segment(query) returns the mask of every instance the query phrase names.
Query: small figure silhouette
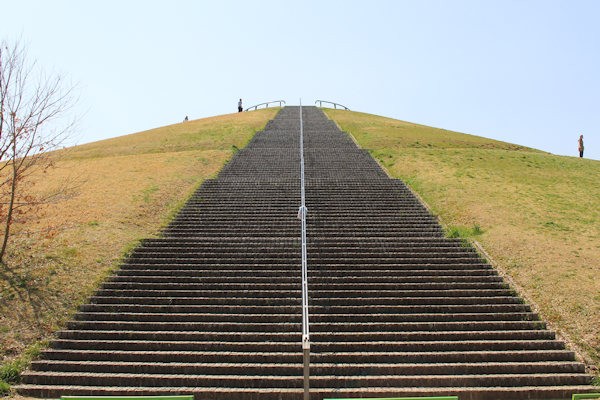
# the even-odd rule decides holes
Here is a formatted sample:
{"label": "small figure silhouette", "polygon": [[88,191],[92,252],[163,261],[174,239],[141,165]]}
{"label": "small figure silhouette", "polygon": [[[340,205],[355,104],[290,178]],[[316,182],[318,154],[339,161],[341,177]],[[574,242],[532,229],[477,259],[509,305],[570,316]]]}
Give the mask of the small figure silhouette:
{"label": "small figure silhouette", "polygon": [[583,139],[583,135],[580,135],[578,142],[578,146],[579,154],[580,158],[582,158],[584,153],[584,146]]}
{"label": "small figure silhouette", "polygon": [[240,97],[238,104],[238,112],[242,112],[243,110],[242,104],[242,100]]}
{"label": "small figure silhouette", "polygon": [[188,121],[188,116],[186,115],[184,119],[184,122]]}

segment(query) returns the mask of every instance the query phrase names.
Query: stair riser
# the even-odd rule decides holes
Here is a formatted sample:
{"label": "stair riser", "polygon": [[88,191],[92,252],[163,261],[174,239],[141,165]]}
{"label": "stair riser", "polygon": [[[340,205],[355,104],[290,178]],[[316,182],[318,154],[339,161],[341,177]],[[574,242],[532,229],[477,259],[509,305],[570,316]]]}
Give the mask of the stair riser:
{"label": "stair riser", "polygon": [[[585,374],[585,367],[579,363],[494,363],[487,364],[401,364],[389,365],[385,364],[337,365],[324,366],[319,364],[311,366],[310,371],[313,376],[330,376],[337,375],[341,376],[362,375],[458,375],[485,374],[511,374],[517,373],[540,374],[556,373],[563,374]],[[167,367],[172,374],[202,375],[208,372],[214,375],[262,375],[301,376],[303,372],[302,366],[282,364],[278,365],[262,364],[247,365],[211,364],[122,363],[100,362],[91,363],[87,362],[64,362],[36,361],[31,368],[36,371],[48,371],[114,373],[163,374]]]}
{"label": "stair riser", "polygon": [[[364,392],[357,388],[319,389],[313,388],[311,391],[310,400],[321,400],[327,398],[347,398],[362,393],[364,397],[386,398],[409,397],[435,397],[451,395],[456,395],[462,400],[497,400],[536,399],[540,400],[555,399],[570,399],[572,393],[594,392],[588,386],[564,387],[528,387],[523,389],[515,388],[487,388],[483,391],[465,388],[371,388]],[[290,390],[279,389],[275,390],[267,389],[250,391],[237,388],[220,389],[216,388],[138,388],[108,388],[104,386],[90,388],[69,386],[64,388],[41,387],[37,389],[28,387],[20,390],[21,395],[45,398],[59,398],[67,390],[71,395],[86,396],[136,396],[192,394],[196,400],[229,400],[233,398],[247,400],[299,400],[302,396],[302,389]]]}
{"label": "stair riser", "polygon": [[[346,379],[342,377],[331,378],[316,376],[311,377],[311,386],[315,388],[326,388],[338,386],[359,388],[366,387],[413,387],[417,386],[434,387],[450,387],[525,386],[529,385],[534,386],[584,385],[591,384],[589,376],[572,374],[565,375],[555,374],[551,376],[489,376],[473,375],[465,377],[459,376],[446,377],[442,376],[389,376],[383,377],[353,376]],[[302,380],[301,376],[257,377],[251,375],[241,376],[218,376],[204,375],[200,377],[186,376],[141,375],[134,376],[118,375],[87,376],[83,374],[71,376],[66,374],[38,379],[36,375],[28,374],[23,377],[26,384],[42,384],[69,385],[75,378],[80,385],[99,386],[106,386],[187,387],[205,386],[224,387],[269,388],[297,388],[302,387]]]}
{"label": "stair riser", "polygon": [[[565,347],[560,342],[550,341],[510,341],[496,342],[492,341],[476,342],[414,342],[410,343],[392,342],[363,342],[329,343],[314,341],[310,349],[314,354],[332,352],[349,352],[358,349],[367,352],[384,352],[388,351],[413,352],[476,351],[544,350],[560,350]],[[137,341],[114,341],[110,342],[94,341],[54,340],[52,344],[53,348],[68,350],[119,350],[142,351],[179,351],[214,352],[230,351],[239,352],[297,352],[301,342],[246,343],[221,341],[209,342],[195,342],[173,341],[169,342]]]}
{"label": "stair riser", "polygon": [[[406,341],[410,342],[419,341],[470,341],[493,340],[555,340],[555,334],[550,331],[510,331],[488,332],[466,331],[468,332],[401,332],[355,333],[311,333],[311,339],[314,343],[325,342],[354,342],[358,344],[370,341]],[[60,339],[94,340],[138,340],[161,341],[200,341],[256,342],[260,341],[279,342],[289,342],[296,343],[302,339],[299,333],[278,333],[274,334],[258,333],[248,333],[206,332],[201,333],[191,332],[175,332],[171,331],[163,332],[111,331],[62,331],[57,334]]]}

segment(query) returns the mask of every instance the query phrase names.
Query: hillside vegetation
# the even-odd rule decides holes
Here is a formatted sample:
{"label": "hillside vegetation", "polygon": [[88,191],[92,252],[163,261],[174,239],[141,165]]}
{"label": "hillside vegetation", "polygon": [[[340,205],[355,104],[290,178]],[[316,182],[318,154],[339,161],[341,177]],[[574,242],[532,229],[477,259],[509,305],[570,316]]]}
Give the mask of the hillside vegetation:
{"label": "hillside vegetation", "polygon": [[142,238],[155,236],[178,208],[204,180],[215,175],[237,149],[243,147],[279,110],[271,108],[248,113],[239,113],[185,122],[134,134],[74,147],[56,153],[57,167],[39,179],[34,189],[42,192],[65,183],[71,188],[67,198],[44,208],[34,221],[15,226],[16,232],[9,260],[12,270],[0,271],[0,359],[3,365],[0,369],[0,392],[2,379],[11,381],[29,358],[35,355],[42,341],[63,324],[118,263],[122,256]]}
{"label": "hillside vegetation", "polygon": [[367,149],[387,170],[391,176],[403,179],[414,191],[418,193],[439,217],[449,235],[468,238],[480,242],[502,271],[510,276],[523,295],[537,305],[542,316],[557,330],[572,340],[587,358],[598,366],[600,358],[600,161],[558,156],[516,145],[372,115],[338,110],[325,110],[329,117],[337,122],[343,130],[352,134],[361,147]]}

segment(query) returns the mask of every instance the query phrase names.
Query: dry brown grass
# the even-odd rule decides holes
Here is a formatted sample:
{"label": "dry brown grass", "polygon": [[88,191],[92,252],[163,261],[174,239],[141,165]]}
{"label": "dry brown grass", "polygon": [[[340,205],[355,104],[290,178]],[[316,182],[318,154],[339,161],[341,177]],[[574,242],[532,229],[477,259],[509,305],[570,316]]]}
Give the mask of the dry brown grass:
{"label": "dry brown grass", "polygon": [[45,191],[66,181],[74,183],[75,196],[46,207],[38,219],[16,227],[19,235],[15,236],[9,260],[13,270],[0,275],[0,358],[5,362],[21,355],[26,347],[48,337],[59,328],[119,262],[126,251],[132,248],[139,239],[157,235],[172,214],[202,181],[216,174],[237,148],[243,147],[256,131],[262,129],[268,120],[273,118],[278,109],[273,108],[253,112],[227,115],[183,123],[76,147],[57,154],[59,160],[55,169],[38,181],[36,190]]}
{"label": "dry brown grass", "polygon": [[362,147],[368,149],[393,176],[403,179],[426,201],[449,231],[477,240],[522,290],[523,295],[534,303],[551,326],[572,340],[588,360],[598,365],[600,357],[600,203],[600,162],[572,157],[560,157],[523,147],[470,135],[466,135],[371,115],[329,109],[326,113],[346,131],[351,133]]}

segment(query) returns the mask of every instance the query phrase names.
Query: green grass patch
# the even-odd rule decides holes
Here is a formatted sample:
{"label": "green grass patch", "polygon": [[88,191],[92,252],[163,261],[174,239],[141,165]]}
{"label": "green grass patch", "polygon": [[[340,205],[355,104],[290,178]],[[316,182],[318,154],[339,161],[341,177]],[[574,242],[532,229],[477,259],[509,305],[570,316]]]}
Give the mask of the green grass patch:
{"label": "green grass patch", "polygon": [[572,396],[572,400],[596,400],[600,399],[600,393],[586,393],[584,394],[573,394]]}
{"label": "green grass patch", "polygon": [[0,380],[0,395],[5,396],[9,394],[11,390],[11,385],[3,380],[1,378]]}
{"label": "green grass patch", "polygon": [[159,190],[159,187],[155,184],[154,184],[143,190],[142,195],[143,201],[146,203],[150,203],[151,199],[151,196]]}
{"label": "green grass patch", "polygon": [[25,366],[21,366],[19,362],[14,361],[6,364],[0,367],[0,379],[7,383],[18,383],[21,371],[25,368]]}
{"label": "green grass patch", "polygon": [[478,225],[476,224],[471,227],[459,226],[451,226],[446,228],[446,236],[450,238],[461,238],[465,239],[474,238],[482,234],[483,234],[483,229]]}
{"label": "green grass patch", "polygon": [[33,359],[37,358],[43,349],[48,345],[48,341],[40,341],[30,346],[18,357],[1,365],[0,368],[0,394],[7,394],[10,390],[10,386],[20,382],[21,373],[26,369]]}

